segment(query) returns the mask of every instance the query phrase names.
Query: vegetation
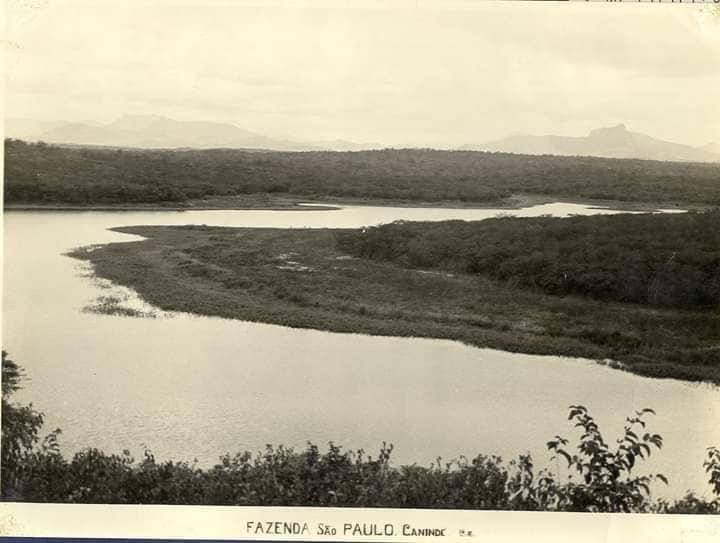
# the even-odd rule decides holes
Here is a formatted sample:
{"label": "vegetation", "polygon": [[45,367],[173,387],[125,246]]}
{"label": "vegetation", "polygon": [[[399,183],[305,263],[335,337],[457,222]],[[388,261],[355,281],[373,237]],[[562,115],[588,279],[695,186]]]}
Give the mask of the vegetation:
{"label": "vegetation", "polygon": [[534,156],[465,151],[389,150],[354,152],[259,152],[226,149],[206,150],[134,150],[91,148],[69,148],[5,139],[5,200],[7,204],[28,203],[92,205],[184,203],[191,200],[234,195],[268,195],[301,197],[309,199],[326,197],[399,200],[413,202],[467,202],[479,204],[496,203],[517,192],[561,198],[604,199],[635,202],[720,205],[720,164],[682,163],[578,157]]}
{"label": "vegetation", "polygon": [[720,452],[710,448],[705,465],[716,499],[709,501],[691,494],[676,503],[652,501],[649,484],[656,479],[667,482],[662,475],[633,475],[635,465],[663,445],[658,434],[636,433],[645,428],[645,416],[653,410],[643,409],[627,419],[624,435],[613,449],[606,444],[596,422],[583,406],[571,406],[569,417],[583,432],[575,451],[566,450],[569,441],[558,436],[546,444],[551,452],[566,459],[573,473],[565,480],[547,470],[536,471],[531,456],[522,456],[506,465],[499,457],[479,455],[472,460],[463,459],[424,467],[413,465],[394,468],[390,461],[393,446],[384,444],[375,459],[360,451],[345,451],[331,442],[324,454],[312,443],[302,452],[271,446],[255,456],[248,452],[221,458],[219,463],[206,471],[186,462],[158,462],[148,450],[141,462],[136,462],[126,450],[122,455],[108,455],[95,449],[80,450],[69,461],[62,456],[55,431],[38,444],[42,416],[30,407],[11,404],[10,397],[19,385],[20,370],[3,351],[2,496],[6,500],[44,502],[227,505],[439,508],[615,512],[667,512],[720,513]]}
{"label": "vegetation", "polygon": [[720,305],[720,210],[704,213],[575,217],[566,219],[542,218],[517,220],[509,218],[471,222],[455,221],[439,223],[402,222],[343,233],[339,236],[339,248],[355,256],[396,263],[408,268],[435,269],[488,276],[512,285],[538,289],[553,295],[581,295],[603,300],[686,307],[711,307]]}
{"label": "vegetation", "polygon": [[[78,249],[73,256],[93,262],[97,275],[136,290],[147,301],[160,309],[343,332],[453,339],[473,345],[517,352],[560,355],[613,360],[612,364],[641,375],[720,383],[720,312],[706,304],[716,300],[718,275],[717,212],[704,215],[591,217],[572,219],[506,219],[469,223],[400,224],[362,231],[211,228],[200,226],[170,227],[132,227],[116,229],[148,238],[141,241],[100,246],[89,252]],[[555,278],[553,258],[564,259],[573,282],[557,282],[565,291],[543,282]],[[525,257],[525,246],[545,233],[550,239]],[[438,267],[416,268],[429,253]],[[636,295],[639,303],[620,297],[626,291]],[[476,255],[498,259],[496,268],[488,260],[474,259]],[[605,290],[596,291],[597,284],[607,284]],[[579,241],[564,238],[569,231]],[[650,241],[652,231],[663,234]],[[482,244],[483,235],[494,242]],[[633,286],[622,290],[624,280]],[[643,300],[643,292],[654,293]],[[538,252],[545,246],[547,255]]]}
{"label": "vegetation", "polygon": [[22,467],[26,458],[35,449],[39,439],[39,432],[43,424],[43,414],[34,410],[32,405],[20,406],[10,403],[9,399],[11,395],[21,388],[21,383],[24,378],[24,371],[2,351],[2,441],[0,445],[0,473],[3,489],[16,487],[18,479],[21,475]]}

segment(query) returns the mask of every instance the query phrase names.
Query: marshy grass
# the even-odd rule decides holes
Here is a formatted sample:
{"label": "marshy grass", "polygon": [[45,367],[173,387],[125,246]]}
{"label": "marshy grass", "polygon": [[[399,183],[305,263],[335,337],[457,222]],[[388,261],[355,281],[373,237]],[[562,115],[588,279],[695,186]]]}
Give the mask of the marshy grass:
{"label": "marshy grass", "polygon": [[[337,259],[348,255],[336,242],[342,231],[326,229],[284,229],[139,226],[116,229],[146,237],[142,241],[108,244],[91,252],[77,251],[72,256],[92,262],[97,276],[131,288],[156,309],[348,333],[453,339],[469,345],[513,352],[610,360],[609,366],[646,376],[720,383],[720,358],[717,347],[720,328],[720,314],[715,310],[662,307],[550,294],[475,274],[459,272],[423,274],[399,264],[365,258]],[[312,269],[312,273],[278,268],[279,258],[292,254],[291,260]],[[108,311],[117,311],[118,303],[103,304]]]}
{"label": "marshy grass", "polygon": [[158,315],[156,311],[149,311],[123,305],[128,300],[112,295],[106,296],[99,296],[93,303],[88,305],[83,308],[84,312],[106,315],[141,318],[157,318]]}

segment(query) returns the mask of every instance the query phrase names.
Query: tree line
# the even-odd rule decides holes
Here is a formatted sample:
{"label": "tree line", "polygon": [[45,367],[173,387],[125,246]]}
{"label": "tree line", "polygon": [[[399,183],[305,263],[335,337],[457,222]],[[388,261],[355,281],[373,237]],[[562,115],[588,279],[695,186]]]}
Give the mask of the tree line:
{"label": "tree line", "polygon": [[474,274],[481,274],[517,287],[536,289],[555,295],[580,295],[602,300],[694,308],[720,306],[720,210],[706,212],[671,214],[628,214],[562,218],[498,218],[472,222],[458,221],[432,222],[399,222],[359,230],[338,232],[337,241],[340,249],[355,256],[396,263],[404,267],[436,269]]}
{"label": "tree line", "polygon": [[470,151],[445,151],[425,149],[393,149],[353,152],[264,152],[226,149],[204,150],[155,150],[64,147],[5,139],[5,202],[10,203],[64,203],[82,205],[104,204],[179,203],[206,197],[251,194],[271,194],[307,198],[335,197],[437,202],[456,201],[475,203],[497,202],[516,193],[527,193],[552,197],[606,199],[634,202],[681,202],[705,205],[720,205],[720,164],[682,163],[585,157],[534,156]]}

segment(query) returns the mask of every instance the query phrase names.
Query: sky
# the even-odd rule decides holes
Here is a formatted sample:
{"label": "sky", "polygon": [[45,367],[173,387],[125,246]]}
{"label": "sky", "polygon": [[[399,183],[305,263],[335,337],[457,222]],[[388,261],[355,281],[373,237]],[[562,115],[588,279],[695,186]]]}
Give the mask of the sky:
{"label": "sky", "polygon": [[513,133],[584,135],[593,128],[623,123],[631,130],[672,141],[698,145],[720,140],[720,13],[707,6],[666,4],[549,3],[457,1],[274,1],[124,0],[6,0],[4,117],[78,121],[110,122],[124,114],[158,114],[176,119],[226,122],[267,135],[312,140],[344,139],[382,144],[447,147],[502,138]]}

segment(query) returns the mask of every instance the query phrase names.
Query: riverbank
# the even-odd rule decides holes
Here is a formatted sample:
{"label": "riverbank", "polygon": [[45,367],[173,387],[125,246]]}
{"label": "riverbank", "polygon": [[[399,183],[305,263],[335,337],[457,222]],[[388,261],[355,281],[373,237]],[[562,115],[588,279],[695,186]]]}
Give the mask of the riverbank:
{"label": "riverbank", "polygon": [[[42,447],[36,442],[43,433],[44,415],[29,405],[18,404],[10,399],[25,383],[24,370],[2,351],[3,399],[3,443],[6,448],[2,458],[3,483],[0,497],[7,501],[66,503],[96,503],[190,505],[436,508],[502,510],[614,512],[720,513],[719,490],[715,484],[714,497],[703,498],[701,487],[672,501],[651,495],[651,485],[670,481],[664,474],[637,475],[641,460],[647,458],[635,450],[661,448],[664,436],[651,432],[644,419],[653,409],[643,409],[624,427],[624,435],[613,448],[605,445],[593,415],[583,406],[570,406],[566,425],[580,426],[585,432],[578,442],[579,455],[570,458],[568,441],[558,436],[546,444],[548,451],[567,457],[569,470],[586,474],[584,486],[561,476],[559,470],[541,470],[535,478],[535,461],[528,452],[506,463],[497,455],[480,454],[433,462],[426,467],[419,463],[396,465],[393,458],[394,445],[383,442],[375,457],[360,449],[346,449],[330,441],[325,450],[309,441],[302,451],[293,447],[266,445],[263,451],[227,453],[206,468],[184,460],[158,460],[146,445],[141,461],[137,462],[128,448],[118,455],[87,446],[66,457],[59,443],[60,428],[46,435]],[[708,448],[704,464],[712,481],[720,471],[720,450]],[[592,479],[590,469],[592,462],[611,475],[612,492],[608,492],[608,478]]]}
{"label": "riverbank", "polygon": [[720,383],[720,368],[706,362],[716,346],[720,320],[718,312],[600,301],[572,296],[556,296],[520,288],[479,275],[404,268],[396,264],[352,257],[337,248],[337,230],[225,228],[196,226],[168,227],[135,226],[115,229],[120,232],[142,235],[146,240],[74,250],[72,256],[92,262],[97,275],[133,289],[150,303],[161,309],[338,332],[451,339],[477,346],[524,353],[570,356],[615,361],[610,364],[641,375]]}
{"label": "riverbank", "polygon": [[456,200],[430,201],[419,201],[398,199],[344,198],[328,197],[320,199],[263,195],[226,196],[191,200],[183,203],[171,202],[164,204],[137,203],[131,204],[90,204],[86,205],[54,203],[6,203],[3,209],[18,211],[182,211],[225,210],[292,210],[303,211],[332,210],[347,206],[359,206],[458,209],[518,209],[551,203],[565,203],[615,209],[625,211],[656,211],[660,209],[684,211],[689,210],[701,210],[707,207],[679,202],[647,202],[641,203],[602,199],[560,198],[529,194],[516,194],[508,198],[493,202],[481,203]]}
{"label": "riverbank", "polygon": [[307,200],[296,198],[289,198],[264,195],[245,195],[241,196],[225,196],[191,200],[182,202],[117,204],[79,204],[47,203],[11,203],[3,205],[5,210],[12,210],[35,211],[39,210],[58,211],[176,211],[229,210],[278,210],[289,211],[293,210],[302,211],[322,209],[330,210],[338,208],[333,205],[326,205],[319,203],[312,206],[302,205]]}

